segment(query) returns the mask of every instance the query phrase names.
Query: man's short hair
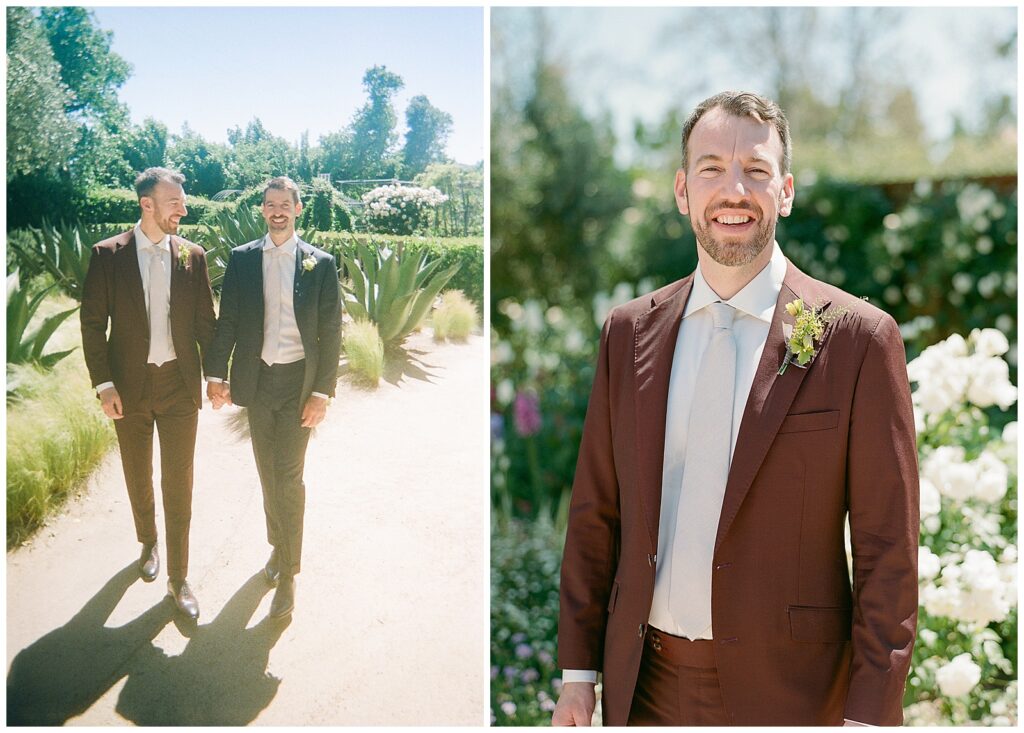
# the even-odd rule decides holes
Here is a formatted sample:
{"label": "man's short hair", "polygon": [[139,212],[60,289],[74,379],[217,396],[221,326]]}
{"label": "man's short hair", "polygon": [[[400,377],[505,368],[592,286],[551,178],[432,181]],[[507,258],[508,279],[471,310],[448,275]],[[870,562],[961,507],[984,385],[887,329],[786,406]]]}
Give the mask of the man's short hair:
{"label": "man's short hair", "polygon": [[183,186],[186,179],[184,175],[178,172],[162,167],[151,167],[146,169],[136,177],[134,187],[138,198],[140,199],[145,196],[151,196],[154,189],[159,182],[166,182]]}
{"label": "man's short hair", "polygon": [[726,91],[715,95],[700,103],[683,125],[681,150],[682,154],[682,167],[685,171],[688,161],[688,141],[694,127],[702,116],[711,109],[722,108],[725,112],[738,117],[749,116],[762,123],[769,122],[773,124],[782,140],[783,156],[781,163],[781,171],[783,175],[790,172],[792,157],[792,147],[788,122],[782,110],[777,103],[766,97],[750,92],[740,92]]}
{"label": "man's short hair", "polygon": [[293,199],[293,203],[297,205],[300,204],[300,191],[299,187],[290,177],[284,176],[279,176],[271,179],[265,184],[263,194],[263,201],[266,202],[266,194],[270,189],[290,191]]}

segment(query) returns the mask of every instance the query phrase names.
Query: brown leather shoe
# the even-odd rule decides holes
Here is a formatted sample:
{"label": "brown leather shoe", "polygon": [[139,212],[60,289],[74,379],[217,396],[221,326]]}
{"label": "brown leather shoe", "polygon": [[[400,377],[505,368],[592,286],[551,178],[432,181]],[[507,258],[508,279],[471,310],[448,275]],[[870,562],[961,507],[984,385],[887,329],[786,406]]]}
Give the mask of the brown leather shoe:
{"label": "brown leather shoe", "polygon": [[148,543],[143,545],[139,561],[139,570],[141,578],[145,582],[151,582],[155,580],[159,572],[160,563],[156,543]]}
{"label": "brown leather shoe", "polygon": [[280,573],[278,561],[278,556],[275,548],[272,552],[264,568],[265,573],[265,577],[269,585],[273,587],[277,585],[280,577]]}
{"label": "brown leather shoe", "polygon": [[272,618],[280,618],[286,616],[292,612],[294,608],[295,586],[294,576],[287,574],[281,574],[279,578],[277,589],[271,603],[269,615]]}
{"label": "brown leather shoe", "polygon": [[178,610],[191,619],[196,620],[199,616],[199,608],[197,599],[196,599],[186,581],[178,581],[168,580],[168,596],[172,598]]}

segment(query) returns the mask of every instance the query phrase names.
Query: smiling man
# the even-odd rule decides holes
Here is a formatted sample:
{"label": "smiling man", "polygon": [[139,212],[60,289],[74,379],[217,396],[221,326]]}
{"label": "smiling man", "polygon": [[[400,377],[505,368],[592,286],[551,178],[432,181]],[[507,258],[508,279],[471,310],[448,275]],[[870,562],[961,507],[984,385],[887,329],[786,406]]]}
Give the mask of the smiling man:
{"label": "smiling man", "polygon": [[[300,570],[305,493],[303,477],[305,454],[311,431],[325,418],[328,399],[335,394],[341,335],[340,288],[334,257],[301,240],[295,231],[295,221],[302,208],[298,185],[284,175],[269,181],[264,188],[262,210],[269,231],[264,237],[232,250],[224,278],[216,333],[205,362],[209,394],[216,410],[227,402],[246,407],[255,459],[263,493],[268,541],[273,549],[264,571],[269,584],[278,586],[270,607],[270,617],[288,616],[295,606],[295,576]],[[228,363],[233,351],[228,383]]]}
{"label": "smiling man", "polygon": [[[893,318],[856,297],[807,276],[786,259],[774,237],[778,217],[790,214],[794,195],[788,122],[777,104],[756,94],[725,92],[702,102],[684,124],[675,192],[679,213],[689,216],[697,241],[698,269],[683,279],[613,310],[604,326],[575,476],[562,569],[558,652],[565,683],[552,723],[588,725],[595,706],[594,682],[602,671],[604,724],[616,725],[896,725],[902,722],[902,696],[917,630],[918,482],[914,425],[902,338]],[[852,546],[852,584],[843,540],[848,519]],[[806,359],[794,360],[788,341],[796,328],[796,346]]]}
{"label": "smiling man", "polygon": [[181,612],[194,620],[199,614],[198,602],[186,582],[193,479],[193,461],[199,408],[201,404],[201,352],[211,341],[216,320],[204,249],[175,235],[186,212],[183,175],[157,166],[138,175],[135,185],[142,217],[132,230],[95,244],[83,289],[81,320],[84,357],[104,413],[113,419],[138,540],[143,545],[138,569],[144,581],[153,581],[159,572],[152,464],[154,426],[159,435],[161,458],[161,487],[165,519],[168,568],[168,592]]}

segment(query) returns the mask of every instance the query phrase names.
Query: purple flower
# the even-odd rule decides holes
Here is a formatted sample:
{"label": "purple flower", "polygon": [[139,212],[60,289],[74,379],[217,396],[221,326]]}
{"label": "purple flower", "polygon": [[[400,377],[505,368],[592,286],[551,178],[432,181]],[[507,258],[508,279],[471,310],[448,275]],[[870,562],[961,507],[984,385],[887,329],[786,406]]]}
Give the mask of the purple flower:
{"label": "purple flower", "polygon": [[521,643],[516,646],[514,651],[515,655],[518,659],[525,659],[533,655],[533,648],[529,644]]}
{"label": "purple flower", "polygon": [[539,706],[542,711],[548,712],[552,712],[555,710],[556,704],[554,700],[546,699],[540,702]]}
{"label": "purple flower", "polygon": [[492,666],[491,669],[491,678],[492,680],[497,678],[499,671],[499,670],[498,666]]}
{"label": "purple flower", "polygon": [[560,691],[563,686],[563,682],[561,678],[556,677],[552,679],[552,686],[556,691]]}
{"label": "purple flower", "polygon": [[539,679],[540,676],[538,671],[533,668],[528,668],[521,674],[521,679],[523,683],[528,684],[535,681]]}
{"label": "purple flower", "polygon": [[502,415],[498,413],[491,413],[490,420],[491,437],[492,441],[499,441],[503,439],[504,433],[504,420]]}
{"label": "purple flower", "polygon": [[507,680],[513,680],[517,675],[517,670],[515,667],[507,666],[503,668],[502,673]]}
{"label": "purple flower", "polygon": [[514,644],[518,644],[526,640],[527,637],[525,633],[521,632],[517,632],[510,637],[510,641]]}
{"label": "purple flower", "polygon": [[543,664],[548,664],[553,662],[553,657],[550,652],[544,650],[538,651],[537,657]]}
{"label": "purple flower", "polygon": [[539,400],[535,394],[528,392],[518,392],[515,398],[514,405],[514,419],[517,432],[523,437],[529,437],[538,433],[542,425]]}
{"label": "purple flower", "polygon": [[517,708],[515,702],[507,701],[500,704],[502,712],[506,713],[504,714],[509,717],[514,716]]}

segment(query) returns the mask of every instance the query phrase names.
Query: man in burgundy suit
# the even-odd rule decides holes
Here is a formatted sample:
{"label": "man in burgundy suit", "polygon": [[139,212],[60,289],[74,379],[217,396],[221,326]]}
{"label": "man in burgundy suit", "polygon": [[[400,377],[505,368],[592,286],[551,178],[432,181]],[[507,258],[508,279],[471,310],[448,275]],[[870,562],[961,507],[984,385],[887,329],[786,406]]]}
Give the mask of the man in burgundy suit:
{"label": "man in burgundy suit", "polygon": [[181,612],[193,619],[198,618],[199,606],[186,580],[196,431],[202,393],[200,349],[205,349],[213,337],[216,320],[204,249],[175,235],[181,218],[186,215],[183,175],[163,168],[148,168],[135,181],[142,217],[133,229],[94,245],[83,291],[81,325],[85,361],[104,413],[114,421],[137,537],[142,546],[139,568],[143,581],[154,581],[159,571],[152,471],[154,425],[159,435],[161,455],[161,487],[165,518],[168,569],[168,592]]}
{"label": "man in burgundy suit", "polygon": [[[862,300],[807,276],[786,259],[774,239],[777,219],[790,213],[794,195],[788,123],[776,103],[754,94],[726,92],[701,102],[684,126],[675,193],[680,213],[689,216],[698,242],[698,269],[688,277],[612,310],[604,326],[573,489],[562,571],[558,654],[565,684],[552,723],[587,725],[594,710],[596,674],[603,672],[603,713],[605,725],[896,725],[902,723],[902,697],[917,628],[918,481],[914,425],[902,338],[894,319]],[[793,328],[814,330],[794,360],[787,342]],[[843,537],[848,518],[853,558],[851,583]],[[816,324],[799,312],[814,307]]]}

